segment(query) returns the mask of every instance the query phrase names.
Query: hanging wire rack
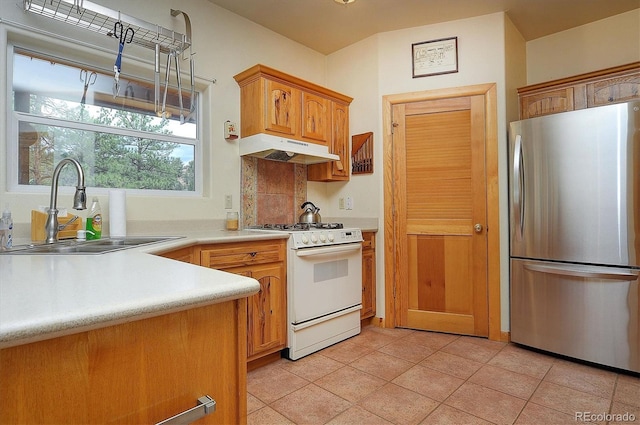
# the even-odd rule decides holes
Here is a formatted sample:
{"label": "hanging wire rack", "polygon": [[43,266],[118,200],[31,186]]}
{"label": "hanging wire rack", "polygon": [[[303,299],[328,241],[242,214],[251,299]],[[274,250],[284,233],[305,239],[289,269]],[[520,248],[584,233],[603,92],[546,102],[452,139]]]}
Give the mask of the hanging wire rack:
{"label": "hanging wire rack", "polygon": [[85,0],[23,0],[25,11],[40,15],[78,27],[109,36],[113,36],[114,27],[116,22],[120,22],[125,26],[134,29],[134,36],[132,43],[154,50],[157,43],[162,53],[176,52],[180,53],[189,48],[192,40],[188,36],[145,21]]}

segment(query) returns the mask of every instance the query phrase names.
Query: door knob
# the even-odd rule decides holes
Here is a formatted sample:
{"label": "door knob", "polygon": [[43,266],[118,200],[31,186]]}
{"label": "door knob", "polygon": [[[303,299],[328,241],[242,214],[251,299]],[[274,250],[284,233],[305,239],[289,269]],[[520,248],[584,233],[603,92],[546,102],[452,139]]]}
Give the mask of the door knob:
{"label": "door knob", "polygon": [[474,229],[475,233],[481,233],[483,229],[483,228],[482,224],[478,223],[474,225]]}

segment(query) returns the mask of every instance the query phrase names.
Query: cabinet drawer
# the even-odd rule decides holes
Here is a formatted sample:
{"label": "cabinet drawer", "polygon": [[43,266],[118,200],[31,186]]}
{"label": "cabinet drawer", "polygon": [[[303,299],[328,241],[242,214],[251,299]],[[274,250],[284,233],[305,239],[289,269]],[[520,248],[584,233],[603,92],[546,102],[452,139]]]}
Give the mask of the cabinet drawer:
{"label": "cabinet drawer", "polygon": [[201,265],[207,267],[219,269],[223,268],[278,262],[285,260],[285,250],[283,242],[276,242],[270,241],[267,243],[235,243],[223,244],[202,248],[200,254]]}

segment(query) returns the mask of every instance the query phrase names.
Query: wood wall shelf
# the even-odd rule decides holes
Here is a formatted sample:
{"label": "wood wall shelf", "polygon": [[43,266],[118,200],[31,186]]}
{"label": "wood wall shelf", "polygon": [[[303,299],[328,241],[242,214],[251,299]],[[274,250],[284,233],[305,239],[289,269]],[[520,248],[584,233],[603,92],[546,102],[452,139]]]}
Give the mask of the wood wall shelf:
{"label": "wood wall shelf", "polygon": [[373,151],[374,147],[373,142],[373,133],[371,132],[364,133],[352,136],[352,154],[351,158],[352,168],[352,174],[368,174],[373,173]]}

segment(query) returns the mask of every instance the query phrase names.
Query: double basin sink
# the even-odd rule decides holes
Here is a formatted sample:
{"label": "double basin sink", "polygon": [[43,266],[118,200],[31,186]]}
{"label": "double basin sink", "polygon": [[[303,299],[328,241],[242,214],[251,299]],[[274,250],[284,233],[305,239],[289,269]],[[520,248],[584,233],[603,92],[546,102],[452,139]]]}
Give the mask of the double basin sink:
{"label": "double basin sink", "polygon": [[132,248],[178,239],[179,237],[127,237],[123,238],[106,238],[97,240],[83,241],[62,241],[51,244],[39,244],[19,246],[13,248],[7,251],[0,252],[0,255],[31,255],[44,254],[49,255],[62,254],[67,255],[80,254],[84,255],[89,254],[99,254]]}

